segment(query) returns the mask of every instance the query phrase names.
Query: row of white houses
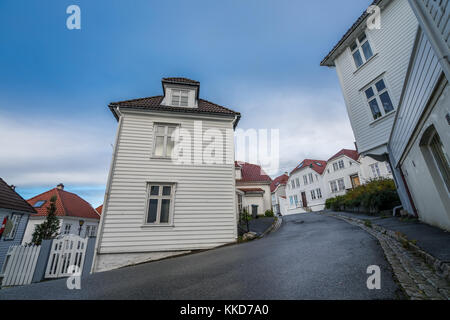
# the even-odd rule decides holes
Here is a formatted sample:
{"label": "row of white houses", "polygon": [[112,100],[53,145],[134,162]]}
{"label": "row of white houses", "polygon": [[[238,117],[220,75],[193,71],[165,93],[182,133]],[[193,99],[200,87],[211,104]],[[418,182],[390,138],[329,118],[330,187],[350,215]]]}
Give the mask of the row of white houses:
{"label": "row of white houses", "polygon": [[450,70],[450,0],[433,1],[427,0],[375,0],[373,4],[381,9],[379,28],[373,28],[373,24],[365,23],[374,17],[366,13],[359,18],[324,59],[320,65],[335,68],[339,79],[358,150],[363,156],[371,156],[383,161],[389,161],[404,210],[425,222],[450,231],[450,92],[449,88]]}
{"label": "row of white houses", "polygon": [[381,178],[392,178],[391,170],[388,162],[381,162],[369,157],[360,156],[356,150],[342,149],[327,161],[310,159],[305,159],[291,172],[285,185],[285,194],[274,194],[273,201],[279,205],[281,214],[289,214],[302,213],[310,211],[319,211],[324,209],[326,199],[345,194],[349,190],[354,188],[371,180]]}

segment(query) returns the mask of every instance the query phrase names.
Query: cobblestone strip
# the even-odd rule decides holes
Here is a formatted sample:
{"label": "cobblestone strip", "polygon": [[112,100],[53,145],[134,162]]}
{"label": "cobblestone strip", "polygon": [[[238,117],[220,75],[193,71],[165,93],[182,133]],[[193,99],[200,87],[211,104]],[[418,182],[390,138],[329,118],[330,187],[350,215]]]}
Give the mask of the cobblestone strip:
{"label": "cobblestone strip", "polygon": [[331,213],[323,213],[326,215],[334,217],[345,221],[361,228],[378,239],[391,266],[398,281],[406,294],[413,300],[450,300],[450,284],[447,278],[447,274],[435,270],[434,266],[430,264],[430,260],[414,251],[408,250],[408,247],[413,245],[406,240],[399,242],[398,237],[394,237],[392,232],[379,226],[367,225],[362,220]]}

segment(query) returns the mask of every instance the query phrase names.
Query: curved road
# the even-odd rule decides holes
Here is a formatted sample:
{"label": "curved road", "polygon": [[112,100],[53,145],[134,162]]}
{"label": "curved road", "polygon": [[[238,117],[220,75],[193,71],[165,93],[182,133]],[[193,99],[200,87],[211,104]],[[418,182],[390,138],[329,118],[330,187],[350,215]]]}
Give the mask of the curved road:
{"label": "curved road", "polygon": [[[283,217],[283,223],[279,230],[261,239],[238,245],[233,245],[189,255],[134,266],[87,276],[81,279],[81,290],[67,290],[65,279],[44,282],[23,287],[9,288],[0,290],[0,299],[251,299],[396,299],[401,297],[398,287],[393,280],[391,269],[377,240],[359,228],[333,218],[311,213]],[[381,290],[368,290],[366,286],[367,277],[366,270],[369,265],[378,265],[381,269]]]}

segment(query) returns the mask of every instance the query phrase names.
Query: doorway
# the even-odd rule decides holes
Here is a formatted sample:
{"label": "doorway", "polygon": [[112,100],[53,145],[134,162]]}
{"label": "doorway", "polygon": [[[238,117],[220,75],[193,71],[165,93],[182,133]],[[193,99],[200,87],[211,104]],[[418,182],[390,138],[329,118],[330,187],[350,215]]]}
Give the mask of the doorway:
{"label": "doorway", "polygon": [[302,202],[304,208],[308,207],[307,206],[307,201],[306,194],[305,192],[301,192]]}

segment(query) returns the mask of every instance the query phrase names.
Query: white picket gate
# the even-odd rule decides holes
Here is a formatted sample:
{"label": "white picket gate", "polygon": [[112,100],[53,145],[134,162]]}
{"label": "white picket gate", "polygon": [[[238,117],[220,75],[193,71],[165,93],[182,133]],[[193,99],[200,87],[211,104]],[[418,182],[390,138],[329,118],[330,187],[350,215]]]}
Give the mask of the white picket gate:
{"label": "white picket gate", "polygon": [[14,246],[10,246],[6,255],[2,270],[3,272],[3,278],[2,285],[3,287],[8,286],[25,285],[31,283],[39,255],[41,246],[23,246],[18,245]]}
{"label": "white picket gate", "polygon": [[70,234],[53,240],[52,246],[47,264],[45,275],[45,278],[53,278],[66,277],[71,275],[78,270],[69,269],[70,266],[77,266],[79,271],[81,272],[84,262],[88,238],[82,238],[76,235]]}

